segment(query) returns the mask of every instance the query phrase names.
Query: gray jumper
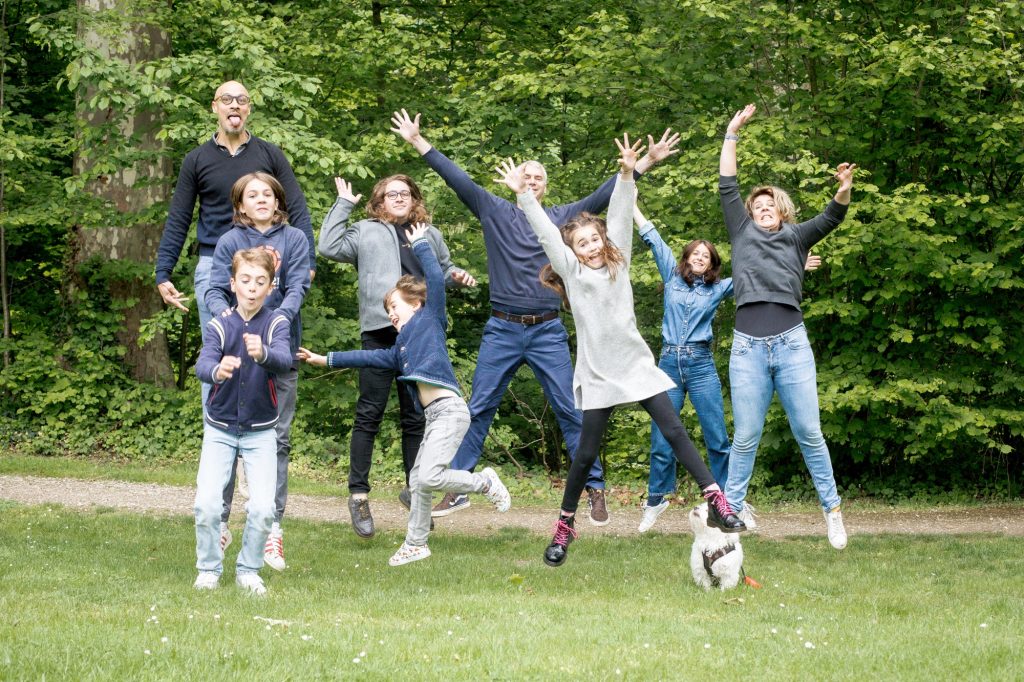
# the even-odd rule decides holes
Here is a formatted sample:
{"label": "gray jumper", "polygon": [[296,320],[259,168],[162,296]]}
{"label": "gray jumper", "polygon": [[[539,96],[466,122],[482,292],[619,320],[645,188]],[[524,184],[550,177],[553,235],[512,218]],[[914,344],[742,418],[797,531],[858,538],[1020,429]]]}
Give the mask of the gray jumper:
{"label": "gray jumper", "polygon": [[518,201],[556,272],[563,280],[575,321],[577,337],[577,354],[573,385],[576,407],[582,410],[600,409],[643,400],[673,388],[675,384],[656,364],[653,354],[637,329],[629,271],[633,233],[632,213],[636,192],[635,181],[618,178],[611,198],[607,215],[607,230],[609,241],[619,248],[625,261],[612,281],[607,266],[597,269],[583,265],[570,247],[563,242],[559,229],[551,221],[531,192],[518,195]]}

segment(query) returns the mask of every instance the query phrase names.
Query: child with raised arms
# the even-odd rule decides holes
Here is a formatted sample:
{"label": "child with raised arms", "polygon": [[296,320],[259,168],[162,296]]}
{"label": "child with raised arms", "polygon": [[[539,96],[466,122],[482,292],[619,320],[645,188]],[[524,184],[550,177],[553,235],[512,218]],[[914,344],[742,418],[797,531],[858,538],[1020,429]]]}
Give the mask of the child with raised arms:
{"label": "child with raised arms", "polygon": [[431,520],[431,493],[436,490],[464,493],[483,493],[499,512],[509,511],[511,500],[507,489],[492,467],[476,473],[448,468],[469,426],[469,412],[447,353],[446,341],[447,319],[444,277],[438,260],[427,239],[428,224],[415,223],[406,231],[414,253],[421,265],[426,281],[404,274],[384,298],[384,308],[399,334],[392,348],[333,352],[323,356],[301,347],[298,356],[309,364],[332,367],[374,367],[393,370],[406,385],[414,389],[425,418],[425,431],[409,479],[411,509],[405,541],[389,561],[389,565],[398,566],[429,557],[431,552],[427,544]]}
{"label": "child with raised arms", "polygon": [[579,449],[570,469],[553,538],[544,555],[544,562],[554,567],[565,563],[569,544],[575,538],[574,517],[589,467],[598,456],[601,441],[615,405],[638,401],[658,425],[672,447],[677,459],[693,475],[709,505],[708,522],[728,533],[746,530],[742,522],[733,514],[723,494],[690,439],[666,392],[675,385],[655,364],[652,353],[637,330],[629,271],[633,208],[636,192],[633,173],[641,143],[629,144],[628,135],[616,142],[620,152],[620,173],[609,204],[608,222],[584,212],[559,228],[552,223],[525,182],[522,169],[509,160],[498,168],[499,179],[513,190],[552,265],[541,272],[545,282],[560,293],[575,317],[578,340],[574,385],[575,402],[583,412],[583,425]]}

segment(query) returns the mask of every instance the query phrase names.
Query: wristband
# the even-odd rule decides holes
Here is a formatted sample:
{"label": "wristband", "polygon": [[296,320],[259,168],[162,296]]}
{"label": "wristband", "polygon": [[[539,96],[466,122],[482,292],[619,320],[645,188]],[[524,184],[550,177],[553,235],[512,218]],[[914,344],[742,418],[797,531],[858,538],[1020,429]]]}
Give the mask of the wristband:
{"label": "wristband", "polygon": [[727,141],[731,140],[734,141],[739,141],[739,135],[734,133],[731,133],[727,132],[723,138]]}

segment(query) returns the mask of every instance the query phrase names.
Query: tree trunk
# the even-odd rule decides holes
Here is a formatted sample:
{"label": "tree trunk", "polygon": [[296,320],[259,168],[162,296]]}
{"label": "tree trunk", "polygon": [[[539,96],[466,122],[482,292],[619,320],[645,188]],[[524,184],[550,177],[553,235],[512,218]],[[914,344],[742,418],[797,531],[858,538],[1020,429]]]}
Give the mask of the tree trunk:
{"label": "tree trunk", "polygon": [[[138,342],[141,321],[163,310],[163,304],[151,276],[109,281],[109,294],[114,301],[134,300],[138,303],[125,311],[124,323],[117,336],[126,351],[124,364],[135,379],[169,387],[174,384],[166,338],[162,332],[141,348]],[[94,225],[75,226],[73,234],[70,278],[73,288],[79,266],[92,259],[121,260],[148,265],[147,271],[152,272],[162,230],[160,223],[144,223],[121,227]],[[135,213],[169,197],[172,168],[170,160],[161,154],[155,154],[149,159],[92,180],[87,185],[87,191],[113,204],[120,213]],[[88,47],[98,50],[112,60],[120,60],[132,65],[170,56],[170,41],[168,35],[157,27],[136,22],[126,22],[127,33],[113,38],[89,29],[88,13],[117,9],[121,3],[117,0],[77,0],[85,18],[79,29],[81,38]],[[78,118],[89,126],[96,127],[116,121],[124,139],[131,139],[142,151],[159,151],[162,145],[156,138],[161,118],[160,111],[137,111],[129,114],[112,110],[90,110],[86,104],[95,92],[93,86],[84,86],[79,94]],[[75,156],[75,173],[80,174],[89,172],[91,161]]]}

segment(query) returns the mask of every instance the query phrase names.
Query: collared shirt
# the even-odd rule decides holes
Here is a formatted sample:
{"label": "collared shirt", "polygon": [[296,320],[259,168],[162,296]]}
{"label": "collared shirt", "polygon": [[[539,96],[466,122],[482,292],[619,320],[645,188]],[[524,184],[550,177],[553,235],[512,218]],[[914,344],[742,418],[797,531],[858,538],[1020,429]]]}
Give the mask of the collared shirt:
{"label": "collared shirt", "polygon": [[220,143],[218,139],[219,130],[213,133],[212,139],[213,143],[219,148],[228,152],[230,156],[236,156],[242,152],[248,145],[252,138],[251,132],[245,131],[247,136],[245,141],[236,148],[234,152],[233,152],[226,146]]}
{"label": "collared shirt", "polygon": [[640,237],[651,249],[664,283],[662,337],[663,345],[675,346],[696,343],[708,343],[713,339],[712,323],[718,307],[725,298],[733,295],[733,284],[730,277],[708,286],[702,277],[695,278],[692,286],[677,273],[678,262],[670,247],[666,244],[652,223],[647,222],[639,230]]}

